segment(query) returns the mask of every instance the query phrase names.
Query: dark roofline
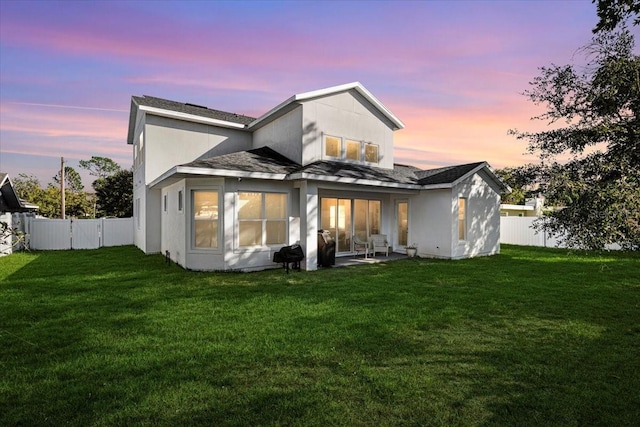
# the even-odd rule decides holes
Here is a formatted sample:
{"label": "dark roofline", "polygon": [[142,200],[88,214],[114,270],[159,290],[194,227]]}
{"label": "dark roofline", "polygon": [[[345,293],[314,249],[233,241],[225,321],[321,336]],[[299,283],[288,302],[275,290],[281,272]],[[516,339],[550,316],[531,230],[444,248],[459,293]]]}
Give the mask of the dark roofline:
{"label": "dark roofline", "polygon": [[255,118],[239,114],[209,108],[205,106],[189,103],[184,103],[146,95],[140,96],[131,96],[131,102],[127,143],[133,145],[133,141],[138,111],[141,109],[153,114],[164,115],[169,117],[173,114],[178,115],[182,115],[182,117],[176,117],[184,120],[191,116],[195,118],[201,118],[206,121],[217,121],[222,125],[225,123],[237,125],[237,128],[242,129],[246,128],[249,124],[256,120]]}
{"label": "dark roofline", "polygon": [[398,164],[394,164],[393,170],[360,164],[322,160],[302,166],[268,147],[263,147],[198,160],[177,166],[169,170],[152,183],[153,187],[168,178],[179,175],[212,175],[270,179],[283,181],[306,179],[349,183],[372,186],[405,188],[414,190],[440,188],[449,188],[469,175],[487,169],[487,175],[503,188],[508,189],[494,174],[486,162],[480,162],[423,170],[413,166]]}

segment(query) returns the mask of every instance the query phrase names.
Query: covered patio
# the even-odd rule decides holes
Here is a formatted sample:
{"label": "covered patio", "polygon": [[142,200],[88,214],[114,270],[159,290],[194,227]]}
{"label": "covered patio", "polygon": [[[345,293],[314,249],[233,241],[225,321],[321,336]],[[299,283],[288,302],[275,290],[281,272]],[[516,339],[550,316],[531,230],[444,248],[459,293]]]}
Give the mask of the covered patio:
{"label": "covered patio", "polygon": [[369,256],[365,259],[364,255],[350,256],[342,256],[336,257],[335,261],[335,265],[331,267],[318,267],[319,269],[328,268],[332,268],[350,266],[370,264],[399,260],[408,258],[406,254],[398,253],[394,252],[390,252],[388,256],[381,254],[376,255],[375,257]]}

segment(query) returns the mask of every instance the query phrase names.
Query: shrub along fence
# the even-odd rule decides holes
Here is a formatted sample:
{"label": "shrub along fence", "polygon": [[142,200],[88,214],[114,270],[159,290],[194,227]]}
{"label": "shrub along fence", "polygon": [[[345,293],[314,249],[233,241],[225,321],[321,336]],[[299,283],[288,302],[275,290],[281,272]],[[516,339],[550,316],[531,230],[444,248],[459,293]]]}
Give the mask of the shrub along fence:
{"label": "shrub along fence", "polygon": [[35,218],[31,216],[22,214],[14,214],[12,220],[12,226],[19,229],[27,236],[25,240],[29,249],[40,250],[94,249],[105,246],[120,246],[133,244],[133,218],[70,219],[57,219]]}

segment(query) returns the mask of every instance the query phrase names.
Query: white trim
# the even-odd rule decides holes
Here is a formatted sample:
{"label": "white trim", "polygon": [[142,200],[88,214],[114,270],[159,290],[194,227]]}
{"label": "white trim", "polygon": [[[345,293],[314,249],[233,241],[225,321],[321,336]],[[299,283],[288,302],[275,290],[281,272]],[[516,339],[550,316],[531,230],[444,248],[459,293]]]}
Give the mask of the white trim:
{"label": "white trim", "polygon": [[500,204],[500,209],[503,210],[508,210],[529,211],[534,211],[535,207],[530,205],[525,205],[505,204]]}
{"label": "white trim", "polygon": [[388,119],[392,122],[396,129],[403,129],[406,125],[398,118],[359,82],[350,83],[294,95],[272,109],[249,124],[248,127],[250,129],[267,120],[272,116],[292,103],[304,101],[311,99],[330,95],[354,89],[366,99]]}
{"label": "white trim", "polygon": [[155,107],[143,106],[139,106],[139,110],[159,116],[194,122],[238,129],[245,129],[246,125],[222,120],[204,117],[185,113],[162,109]]}
{"label": "white trim", "polygon": [[207,176],[234,177],[235,178],[248,178],[261,179],[278,180],[282,181],[286,178],[287,174],[276,174],[257,172],[249,172],[233,170],[203,168],[179,166],[175,166],[148,184],[149,188],[153,188],[165,180],[177,174],[183,174]]}
{"label": "white trim", "polygon": [[370,186],[378,187],[397,188],[415,189],[418,190],[424,189],[424,186],[412,184],[385,182],[370,180],[355,178],[348,178],[333,176],[318,175],[304,172],[289,175],[289,180],[310,180],[351,184]]}

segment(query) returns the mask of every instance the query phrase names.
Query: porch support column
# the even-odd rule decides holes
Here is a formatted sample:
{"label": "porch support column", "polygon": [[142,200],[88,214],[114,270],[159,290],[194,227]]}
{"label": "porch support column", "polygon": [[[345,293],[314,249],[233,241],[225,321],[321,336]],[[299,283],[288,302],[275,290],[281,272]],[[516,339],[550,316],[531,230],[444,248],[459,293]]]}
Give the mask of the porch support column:
{"label": "porch support column", "polygon": [[300,234],[301,244],[305,254],[305,259],[301,262],[301,267],[308,271],[317,270],[317,235],[318,213],[318,193],[317,184],[307,181],[302,181],[299,186],[300,192]]}

